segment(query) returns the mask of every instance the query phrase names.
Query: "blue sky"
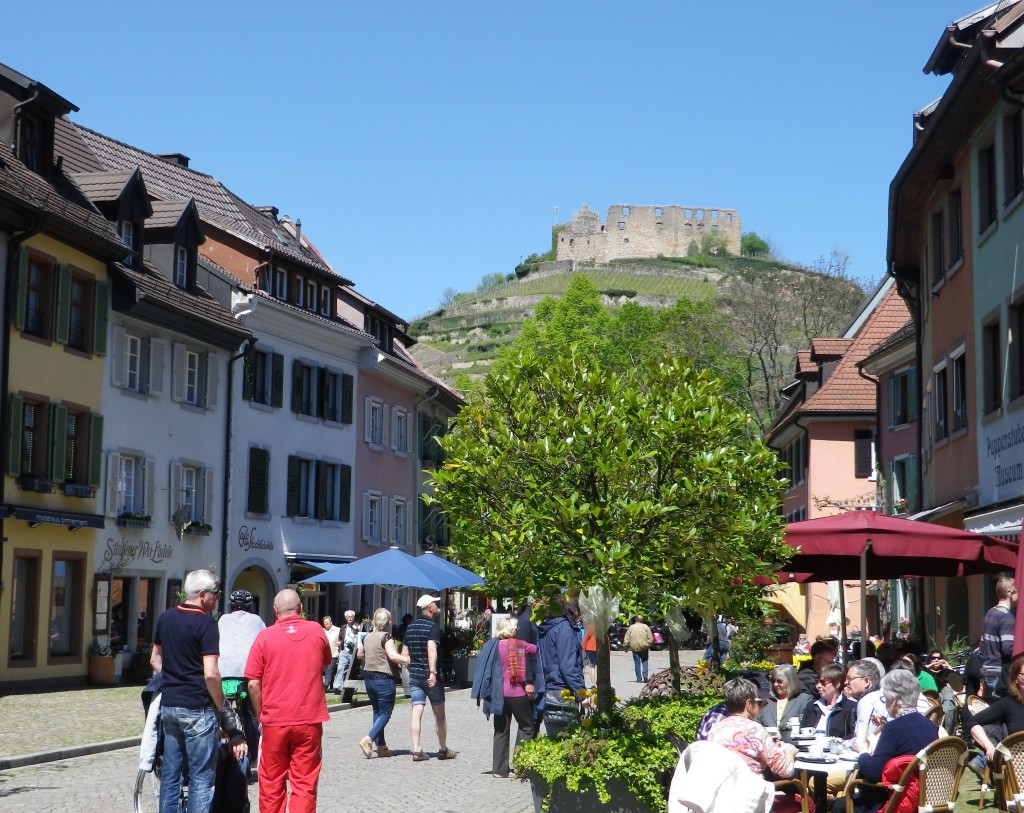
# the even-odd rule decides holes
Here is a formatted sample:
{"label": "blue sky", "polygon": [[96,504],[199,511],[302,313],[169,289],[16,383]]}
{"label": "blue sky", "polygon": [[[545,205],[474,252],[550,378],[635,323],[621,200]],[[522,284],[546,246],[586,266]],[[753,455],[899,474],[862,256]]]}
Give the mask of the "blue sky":
{"label": "blue sky", "polygon": [[888,184],[911,145],[911,113],[941,95],[949,80],[924,75],[921,70],[948,22],[984,5],[940,0],[697,3],[685,1],[483,0],[272,3],[181,0],[175,3],[52,0],[22,7],[17,35],[5,37],[1,61],[51,87],[81,108],[73,120],[145,150],[186,153],[194,169],[214,175],[244,199],[302,220],[304,232],[359,291],[409,320],[437,306],[444,288],[474,289],[484,274],[510,272],[523,256],[549,248],[551,227],[586,203],[602,214],[613,204],[702,206],[737,209],[744,229],[770,240],[785,258],[807,264],[837,247],[849,252],[853,275],[877,281],[885,269]]}

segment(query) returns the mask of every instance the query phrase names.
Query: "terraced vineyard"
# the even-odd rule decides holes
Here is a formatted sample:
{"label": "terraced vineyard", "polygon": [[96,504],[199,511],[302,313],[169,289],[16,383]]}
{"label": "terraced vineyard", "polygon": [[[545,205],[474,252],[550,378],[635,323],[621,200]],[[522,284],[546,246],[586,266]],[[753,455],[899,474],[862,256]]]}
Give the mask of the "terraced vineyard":
{"label": "terraced vineyard", "polygon": [[517,336],[524,321],[532,316],[538,303],[546,297],[561,298],[574,274],[582,274],[589,278],[602,294],[606,303],[614,307],[628,301],[655,307],[669,307],[682,297],[697,300],[714,298],[724,277],[742,268],[777,269],[780,263],[742,258],[697,257],[691,260],[683,258],[662,258],[630,261],[628,265],[599,266],[566,270],[559,264],[545,264],[538,273],[480,291],[459,294],[450,308],[428,314],[411,322],[410,332],[419,342],[411,350],[419,362],[434,374],[451,383],[460,375],[481,376],[486,374],[499,350]]}

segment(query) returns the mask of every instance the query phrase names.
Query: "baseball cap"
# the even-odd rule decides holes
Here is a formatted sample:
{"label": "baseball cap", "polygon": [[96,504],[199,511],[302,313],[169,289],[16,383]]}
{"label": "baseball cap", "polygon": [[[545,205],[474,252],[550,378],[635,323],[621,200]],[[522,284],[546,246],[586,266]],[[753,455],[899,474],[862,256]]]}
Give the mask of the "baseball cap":
{"label": "baseball cap", "polygon": [[435,597],[428,594],[423,594],[418,600],[416,605],[418,609],[424,609],[433,603],[442,601],[442,597]]}

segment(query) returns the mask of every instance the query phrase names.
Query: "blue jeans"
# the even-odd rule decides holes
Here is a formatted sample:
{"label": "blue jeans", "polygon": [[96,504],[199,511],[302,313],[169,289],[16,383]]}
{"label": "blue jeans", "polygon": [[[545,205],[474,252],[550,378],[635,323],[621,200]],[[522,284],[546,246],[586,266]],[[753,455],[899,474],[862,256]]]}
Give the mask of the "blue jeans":
{"label": "blue jeans", "polygon": [[341,690],[347,677],[353,653],[343,650],[339,653],[338,666],[334,679],[333,688],[337,691]]}
{"label": "blue jeans", "polygon": [[385,745],[384,730],[392,715],[396,697],[396,682],[391,679],[367,676],[364,681],[364,686],[373,710],[372,725],[368,735],[371,740],[378,745]]}
{"label": "blue jeans", "polygon": [[639,652],[632,652],[636,679],[639,682],[648,680],[648,666],[649,650],[644,650]]}
{"label": "blue jeans", "polygon": [[180,813],[182,774],[187,771],[189,792],[188,801],[189,813],[208,813],[213,799],[219,727],[212,705],[198,709],[175,707],[161,707],[161,716],[164,741],[160,788],[160,813]]}

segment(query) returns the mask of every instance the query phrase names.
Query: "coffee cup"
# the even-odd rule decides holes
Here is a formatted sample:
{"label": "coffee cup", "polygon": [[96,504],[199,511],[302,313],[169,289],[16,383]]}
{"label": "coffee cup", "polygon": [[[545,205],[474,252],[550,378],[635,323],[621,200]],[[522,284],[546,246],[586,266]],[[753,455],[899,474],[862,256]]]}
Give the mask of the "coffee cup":
{"label": "coffee cup", "polygon": [[809,737],[815,734],[815,727],[801,727],[800,732],[801,736]]}
{"label": "coffee cup", "polygon": [[774,739],[778,739],[780,735],[780,728],[772,726],[768,726],[766,729],[769,735],[773,737]]}
{"label": "coffee cup", "polygon": [[798,733],[800,728],[800,719],[797,717],[793,717],[788,720],[788,724],[792,732]]}
{"label": "coffee cup", "polygon": [[820,741],[817,740],[810,744],[808,749],[809,753],[812,757],[822,757],[824,750],[824,744]]}

